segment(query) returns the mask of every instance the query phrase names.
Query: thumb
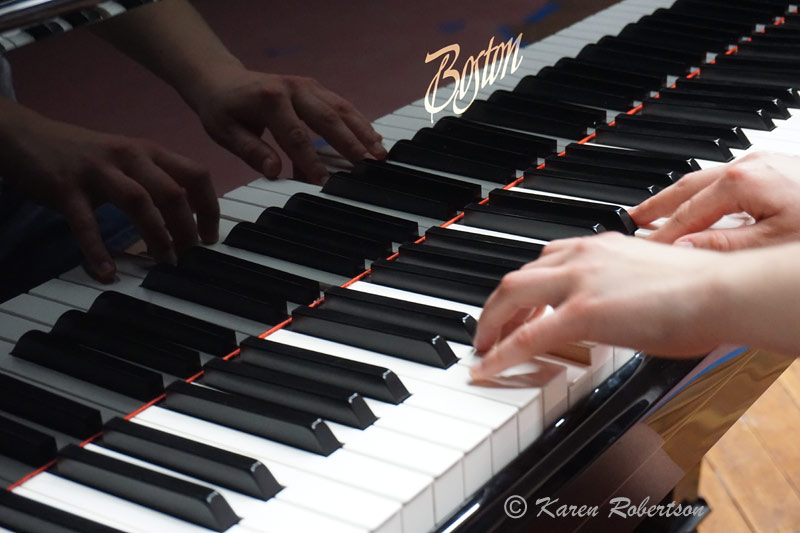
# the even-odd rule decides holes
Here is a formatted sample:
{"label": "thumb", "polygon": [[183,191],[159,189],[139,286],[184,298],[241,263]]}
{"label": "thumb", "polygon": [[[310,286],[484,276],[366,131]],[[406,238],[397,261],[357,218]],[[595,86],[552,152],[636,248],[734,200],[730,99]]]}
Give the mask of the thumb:
{"label": "thumb", "polygon": [[268,178],[276,178],[281,169],[281,161],[278,153],[260,137],[249,130],[239,125],[232,125],[223,137],[221,144],[240,158],[255,170],[262,173]]}
{"label": "thumb", "polygon": [[724,252],[756,247],[764,245],[765,240],[765,236],[763,231],[758,224],[729,229],[707,230],[687,235],[676,240],[673,244],[711,250]]}

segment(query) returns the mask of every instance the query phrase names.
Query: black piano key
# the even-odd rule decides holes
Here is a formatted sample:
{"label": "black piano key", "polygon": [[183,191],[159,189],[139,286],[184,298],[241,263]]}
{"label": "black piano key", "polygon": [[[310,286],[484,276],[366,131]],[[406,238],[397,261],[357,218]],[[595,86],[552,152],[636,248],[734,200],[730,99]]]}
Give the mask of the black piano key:
{"label": "black piano key", "polygon": [[423,128],[414,135],[412,141],[426,147],[452,154],[455,156],[482,160],[497,166],[510,166],[516,169],[525,169],[536,161],[536,157],[531,158],[527,154],[513,151],[507,148],[501,149],[479,143],[457,139],[439,132],[432,128]]}
{"label": "black piano key", "polygon": [[601,144],[646,150],[689,158],[697,158],[723,162],[731,161],[733,157],[730,149],[720,143],[707,140],[681,139],[665,135],[647,134],[639,132],[626,132],[618,128],[609,126],[601,126],[596,131],[595,141]]}
{"label": "black piano key", "polygon": [[101,387],[145,402],[151,401],[164,393],[163,377],[158,373],[88,348],[76,345],[62,337],[38,331],[30,331],[23,335],[16,344],[11,353],[15,356]]}
{"label": "black piano key", "polygon": [[554,67],[543,67],[536,75],[537,78],[570,86],[581,87],[595,91],[622,96],[631,100],[640,100],[649,95],[649,90],[641,87],[625,84],[619,81],[614,81],[602,80],[595,77],[574,73],[568,73]]}
{"label": "black piano key", "polygon": [[241,343],[241,352],[238,359],[242,363],[305,377],[323,383],[355,391],[365,396],[393,404],[402,403],[410,394],[395,373],[388,369],[369,364],[342,358],[256,337],[249,337]]}
{"label": "black piano key", "polygon": [[366,203],[441,220],[447,220],[452,218],[457,214],[457,209],[448,203],[437,199],[424,197],[419,194],[398,191],[373,183],[369,183],[355,179],[348,173],[338,172],[331,175],[322,189],[323,193],[359,201]]}
{"label": "black piano key", "polygon": [[432,227],[425,232],[426,242],[440,247],[476,253],[520,261],[527,263],[536,260],[541,253],[544,245],[469,232],[437,227]]}
{"label": "black piano key", "polygon": [[102,419],[99,411],[7,375],[0,374],[0,410],[45,427],[81,439],[86,439],[102,431]]}
{"label": "black piano key", "polygon": [[645,54],[630,53],[602,48],[594,43],[583,47],[576,57],[577,60],[594,65],[617,69],[628,69],[632,68],[636,71],[650,75],[662,77],[666,80],[666,75],[682,76],[688,74],[690,68],[682,63],[653,57],[649,57]]}
{"label": "black piano key", "polygon": [[587,128],[584,124],[573,123],[533,113],[522,113],[518,111],[482,100],[475,100],[462,116],[466,120],[525,131],[538,134],[551,135],[578,140],[585,138],[588,134]]}
{"label": "black piano key", "polygon": [[340,275],[350,277],[356,276],[365,270],[365,264],[363,258],[342,255],[308,245],[292,241],[272,234],[264,227],[253,223],[245,222],[239,222],[230,232],[223,244],[256,253],[299,264]]}
{"label": "black piano key", "polygon": [[380,184],[402,192],[408,192],[438,199],[455,207],[459,208],[470,201],[481,198],[481,187],[477,184],[392,164],[385,161],[363,160],[352,169],[351,174],[354,179]]}
{"label": "black piano key", "polygon": [[85,313],[75,310],[71,310],[61,315],[51,331],[74,342],[137,364],[183,378],[188,378],[199,372],[201,368],[199,352],[157,337],[145,338],[138,336],[119,324],[98,315]]}
{"label": "black piano key", "polygon": [[723,92],[701,91],[678,88],[660,92],[660,99],[665,101],[688,102],[704,102],[724,104],[728,106],[735,106],[742,109],[749,110],[763,109],[766,115],[772,118],[787,119],[791,116],[785,105],[777,98],[758,97],[732,94]]}
{"label": "black piano key", "polygon": [[55,459],[57,453],[56,442],[54,437],[8,418],[0,414],[0,454],[34,467],[40,467]]}
{"label": "black piano key", "polygon": [[101,15],[97,12],[91,9],[80,9],[82,10],[72,11],[60,15],[63,19],[70,23],[73,27],[78,27],[89,23],[96,22],[102,19]]}
{"label": "black piano key", "polygon": [[550,220],[556,220],[558,216],[566,219],[585,220],[601,224],[608,230],[633,235],[638,228],[624,209],[615,206],[550,197],[546,197],[508,190],[496,189],[490,193],[490,204],[517,209],[523,209],[540,216],[554,217]]}
{"label": "black piano key", "polygon": [[704,32],[690,31],[683,31],[679,29],[656,28],[642,26],[637,23],[632,23],[625,26],[618,34],[620,38],[654,46],[683,51],[706,53],[724,52],[728,43],[727,40],[720,41],[708,37]]}
{"label": "black piano key", "polygon": [[142,287],[176,297],[185,300],[267,324],[275,324],[281,322],[287,318],[286,302],[274,296],[268,300],[248,293],[237,287],[225,287],[209,281],[191,272],[169,264],[158,264],[149,270],[148,274],[142,282]]}
{"label": "black piano key", "polygon": [[721,6],[717,9],[712,10],[708,4],[692,0],[677,0],[669,9],[675,12],[684,13],[703,16],[712,13],[714,17],[722,21],[734,22],[754,26],[758,24],[768,24],[772,22],[775,17],[772,15],[766,15],[760,11],[746,8],[731,7],[731,5]]}
{"label": "black piano key", "polygon": [[325,292],[324,308],[365,318],[372,318],[414,329],[433,332],[443,335],[450,340],[470,345],[477,326],[476,320],[468,313],[431,306],[339,287],[332,287]]}
{"label": "black piano key", "polygon": [[222,390],[288,407],[352,427],[364,429],[372,424],[377,419],[360,395],[356,392],[303,377],[255,366],[217,359],[208,362],[201,383]]}
{"label": "black piano key", "polygon": [[417,141],[401,140],[396,142],[390,150],[387,158],[388,162],[399,162],[431,169],[504,184],[510,183],[516,178],[515,165],[507,164],[496,164],[478,157],[478,150],[475,150],[475,157],[465,157],[454,152],[462,153],[462,147],[454,146],[455,143],[449,143],[445,146],[436,147],[426,146]]}
{"label": "black piano key", "polygon": [[627,168],[646,170],[664,170],[672,172],[674,176],[681,176],[702,169],[693,158],[684,158],[665,155],[660,153],[642,150],[628,150],[588,144],[571,143],[565,149],[566,157],[570,159],[577,159],[591,162],[606,163]]}
{"label": "black piano key", "polygon": [[484,124],[481,124],[450,116],[446,116],[437,121],[433,128],[438,132],[454,138],[489,146],[499,149],[522,153],[526,154],[532,161],[539,157],[545,157],[557,151],[557,143],[554,139],[518,132],[511,131]]}
{"label": "black piano key", "polygon": [[464,212],[465,216],[462,223],[466,225],[543,240],[553,240],[567,238],[590,236],[607,230],[601,224],[590,221],[569,219],[565,217],[544,217],[532,214],[526,210],[511,208],[489,204],[473,204],[466,207]]}
{"label": "black piano key", "polygon": [[582,104],[621,111],[625,111],[634,107],[633,98],[591,89],[582,84],[557,82],[542,78],[537,75],[524,77],[515,88],[514,91],[522,94],[578,104]]}
{"label": "black piano key", "polygon": [[555,68],[560,71],[598,79],[608,81],[620,83],[630,86],[638,87],[645,91],[655,91],[664,86],[665,79],[659,76],[636,73],[614,68],[600,66],[571,58],[562,58],[555,64]]}
{"label": "black piano key", "polygon": [[738,35],[743,35],[748,33],[753,30],[755,25],[748,22],[738,22],[720,19],[715,17],[716,10],[708,10],[704,12],[688,13],[684,12],[674,11],[668,8],[659,8],[650,15],[655,19],[668,21],[685,23],[699,26],[703,28],[721,29],[734,32]]}
{"label": "black piano key", "polygon": [[486,278],[455,273],[445,270],[401,263],[395,261],[379,260],[372,264],[371,273],[371,280],[378,284],[452,300],[477,306],[482,306],[497,284],[495,280]]}
{"label": "black piano key", "polygon": [[683,50],[679,50],[672,47],[667,43],[660,45],[648,44],[618,37],[605,36],[596,43],[600,48],[610,52],[619,52],[631,54],[646,54],[652,57],[660,60],[664,60],[687,66],[699,66],[704,62],[707,56],[705,52],[694,52]]}
{"label": "black piano key", "polygon": [[798,49],[797,45],[770,43],[751,41],[739,45],[738,54],[744,57],[751,57],[761,59],[773,59],[779,61],[783,60],[796,61],[798,57]]}
{"label": "black piano key", "polygon": [[179,257],[178,265],[181,270],[193,273],[213,283],[232,284],[231,286],[265,300],[274,297],[308,305],[320,297],[320,287],[319,282],[215,251],[207,248],[193,247],[183,252]]}
{"label": "black piano key", "polygon": [[[592,127],[606,122],[606,112],[600,109],[596,109],[574,104],[570,104],[550,98],[543,98],[527,94],[515,88],[515,91],[497,90],[490,95],[489,102],[511,110],[516,110],[522,113],[530,113]],[[526,76],[516,87],[520,87],[527,78],[534,78],[534,76]]]}
{"label": "black piano key", "polygon": [[545,160],[545,167],[540,170],[533,169],[531,171],[564,173],[564,177],[574,176],[578,178],[621,186],[655,185],[666,187],[678,180],[679,176],[671,170],[660,170],[656,169],[648,170],[627,167],[623,165],[611,162],[578,160],[567,157],[552,156]]}
{"label": "black piano key", "polygon": [[73,445],[69,445],[61,450],[56,469],[58,474],[66,478],[170,515],[216,531],[224,531],[236,524],[239,520],[227,502],[216,490],[167,475],[98,453],[92,452]]}
{"label": "black piano key", "polygon": [[620,115],[615,120],[614,126],[619,128],[623,131],[650,133],[658,135],[675,136],[691,139],[711,139],[716,140],[721,144],[730,148],[746,149],[753,145],[738,126],[716,126],[685,119],[673,119],[662,117],[655,118],[641,115]]}
{"label": "black piano key", "polygon": [[638,20],[636,23],[638,27],[669,32],[683,33],[698,33],[723,45],[736,43],[742,33],[725,28],[720,28],[714,27],[702,21],[691,21],[691,19],[680,19],[670,20],[657,17],[653,15],[646,15]]}
{"label": "black piano key", "polygon": [[0,527],[23,533],[123,533],[118,530],[22,496],[10,491],[0,490]]}
{"label": "black piano key", "polygon": [[520,261],[501,259],[490,256],[485,256],[472,252],[456,251],[451,249],[438,247],[426,242],[403,245],[399,249],[399,256],[397,260],[402,262],[438,268],[449,268],[454,272],[490,277],[500,278],[507,273],[522,267],[525,263]]}
{"label": "black piano key", "polygon": [[377,240],[387,240],[397,242],[413,241],[419,238],[419,230],[417,222],[368,210],[305,193],[296,193],[285,202],[284,209],[289,212],[344,231]]}
{"label": "black piano key", "polygon": [[790,1],[784,1],[760,0],[756,1],[752,0],[694,0],[695,3],[707,4],[710,9],[723,9],[731,7],[744,8],[750,11],[758,12],[767,19],[783,15],[787,11]]}
{"label": "black piano key", "polygon": [[366,318],[323,308],[297,308],[293,313],[292,330],[298,332],[398,357],[438,368],[448,368],[458,360],[447,343],[446,339],[440,335],[424,331],[413,329],[373,318]]}
{"label": "black piano key", "polygon": [[319,417],[280,405],[239,395],[219,391],[183,382],[174,382],[167,390],[166,398],[160,406],[221,425],[321,455],[328,456],[341,446],[327,425]]}
{"label": "black piano key", "polygon": [[237,349],[235,332],[229,329],[114,291],[105,291],[95,299],[88,312],[92,314],[102,316],[121,324],[143,336],[156,336],[215,356],[225,356]]}
{"label": "black piano key", "polygon": [[701,79],[706,79],[728,81],[746,84],[756,82],[760,85],[800,87],[800,74],[797,70],[783,69],[753,68],[744,68],[740,65],[732,65],[726,62],[715,65],[708,65],[703,67]]}
{"label": "black piano key", "polygon": [[800,45],[800,33],[796,32],[792,33],[766,33],[755,33],[750,35],[747,42],[754,44],[764,44],[783,45],[796,46]]}
{"label": "black piano key", "polygon": [[756,80],[751,84],[731,83],[731,82],[708,80],[701,76],[690,79],[681,79],[676,81],[676,87],[681,88],[733,93],[742,95],[759,96],[778,99],[788,107],[796,108],[800,107],[800,98],[796,90],[788,86],[784,87],[767,86],[758,85]]}
{"label": "black piano key", "polygon": [[271,498],[282,488],[264,464],[254,459],[135,423],[119,418],[114,418],[105,424],[101,444],[105,447],[142,460],[263,500]]}
{"label": "black piano key", "polygon": [[649,98],[644,103],[640,114],[699,120],[712,124],[733,125],[759,130],[770,131],[776,127],[773,121],[762,109],[747,109],[732,104],[691,101],[679,101],[666,98]]}
{"label": "black piano key", "polygon": [[46,21],[41,23],[26,27],[24,31],[33,37],[34,39],[39,40],[56,34],[63,33],[65,30],[61,25],[54,21]]}
{"label": "black piano key", "polygon": [[637,188],[613,185],[577,179],[552,176],[545,173],[533,172],[526,175],[526,179],[519,186],[528,189],[602,201],[631,206],[637,205],[663,189],[654,185],[648,186],[641,186]]}
{"label": "black piano key", "polygon": [[[756,54],[741,54],[737,53],[718,57],[712,68],[731,67],[735,67],[741,70],[746,71],[752,70],[782,74],[794,80],[794,75],[800,66],[800,58],[796,56],[788,57],[762,57]],[[750,83],[757,83],[761,80],[751,78]]]}
{"label": "black piano key", "polygon": [[330,228],[319,224],[307,221],[278,207],[273,206],[265,209],[255,223],[262,226],[270,233],[291,241],[301,243],[342,255],[347,256],[374,259],[380,257],[385,257],[392,254],[391,241],[377,241]]}

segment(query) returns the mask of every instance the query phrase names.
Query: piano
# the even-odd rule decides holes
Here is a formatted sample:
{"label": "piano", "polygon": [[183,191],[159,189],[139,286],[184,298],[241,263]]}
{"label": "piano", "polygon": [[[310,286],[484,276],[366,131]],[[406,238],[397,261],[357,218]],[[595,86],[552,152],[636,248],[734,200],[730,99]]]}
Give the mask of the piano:
{"label": "piano", "polygon": [[[173,267],[134,257],[119,258],[119,281],[104,287],[78,268],[0,305],[0,482],[0,531],[353,532],[409,533],[426,532],[657,530],[655,522],[606,516],[611,497],[693,503],[692,477],[703,455],[790,363],[788,359],[746,347],[723,347],[696,359],[662,360],[628,349],[584,343],[539,356],[493,383],[469,383],[468,369],[475,359],[469,343],[483,302],[505,273],[534,259],[549,240],[610,230],[645,237],[649,229],[635,227],[625,210],[695,170],[721,164],[759,149],[797,153],[800,17],[791,3],[778,0],[625,0],[527,48],[520,69],[496,81],[495,90],[461,116],[439,116],[433,125],[421,99],[374,122],[391,152],[387,161],[349,164],[328,147],[319,150],[334,174],[324,187],[259,179],[224,196],[220,244],[188,250]],[[543,497],[600,508],[598,519],[541,517],[534,502]],[[512,495],[525,499],[529,511],[519,518],[507,503]],[[728,217],[719,224],[742,224],[741,218]]]}

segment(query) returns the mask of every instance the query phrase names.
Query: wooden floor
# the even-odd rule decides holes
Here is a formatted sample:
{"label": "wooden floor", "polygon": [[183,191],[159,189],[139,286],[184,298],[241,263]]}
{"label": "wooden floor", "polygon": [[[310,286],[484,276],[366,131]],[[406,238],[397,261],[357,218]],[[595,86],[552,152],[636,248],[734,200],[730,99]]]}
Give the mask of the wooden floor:
{"label": "wooden floor", "polygon": [[800,532],[800,359],[798,359],[724,436],[706,456],[701,472],[700,493],[708,502],[713,511],[698,528],[700,533],[779,532]]}

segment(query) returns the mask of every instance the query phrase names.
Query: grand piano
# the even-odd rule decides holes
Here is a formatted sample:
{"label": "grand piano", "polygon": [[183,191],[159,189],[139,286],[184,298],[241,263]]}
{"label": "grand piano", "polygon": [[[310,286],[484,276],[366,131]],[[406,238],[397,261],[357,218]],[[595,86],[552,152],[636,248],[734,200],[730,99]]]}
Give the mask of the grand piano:
{"label": "grand piano", "polygon": [[[99,285],[78,268],[0,305],[0,483],[0,531],[221,531],[238,532],[343,531],[418,532],[691,530],[705,510],[695,488],[701,457],[791,362],[787,358],[745,347],[724,346],[689,360],[663,360],[624,348],[583,343],[541,356],[492,383],[470,383],[467,370],[475,357],[468,345],[483,302],[504,274],[535,258],[549,240],[612,230],[645,238],[649,229],[635,227],[625,211],[693,170],[719,165],[758,149],[795,153],[800,17],[790,2],[735,0],[625,0],[522,50],[526,61],[503,77],[461,116],[445,110],[432,121],[421,99],[373,122],[391,153],[387,161],[350,164],[326,146],[319,151],[334,175],[322,189],[296,181],[257,180],[224,195],[220,244],[188,251],[173,267],[134,257],[119,258],[119,280],[110,286]],[[3,2],[13,18],[0,37],[9,49],[123,12],[141,2],[49,3],[47,13],[30,14],[28,2]],[[620,496],[637,505],[681,504],[682,516],[621,516],[608,512]],[[569,505],[597,507],[596,516],[551,517],[540,511],[543,498]],[[720,224],[742,224],[744,220],[729,216]]]}

